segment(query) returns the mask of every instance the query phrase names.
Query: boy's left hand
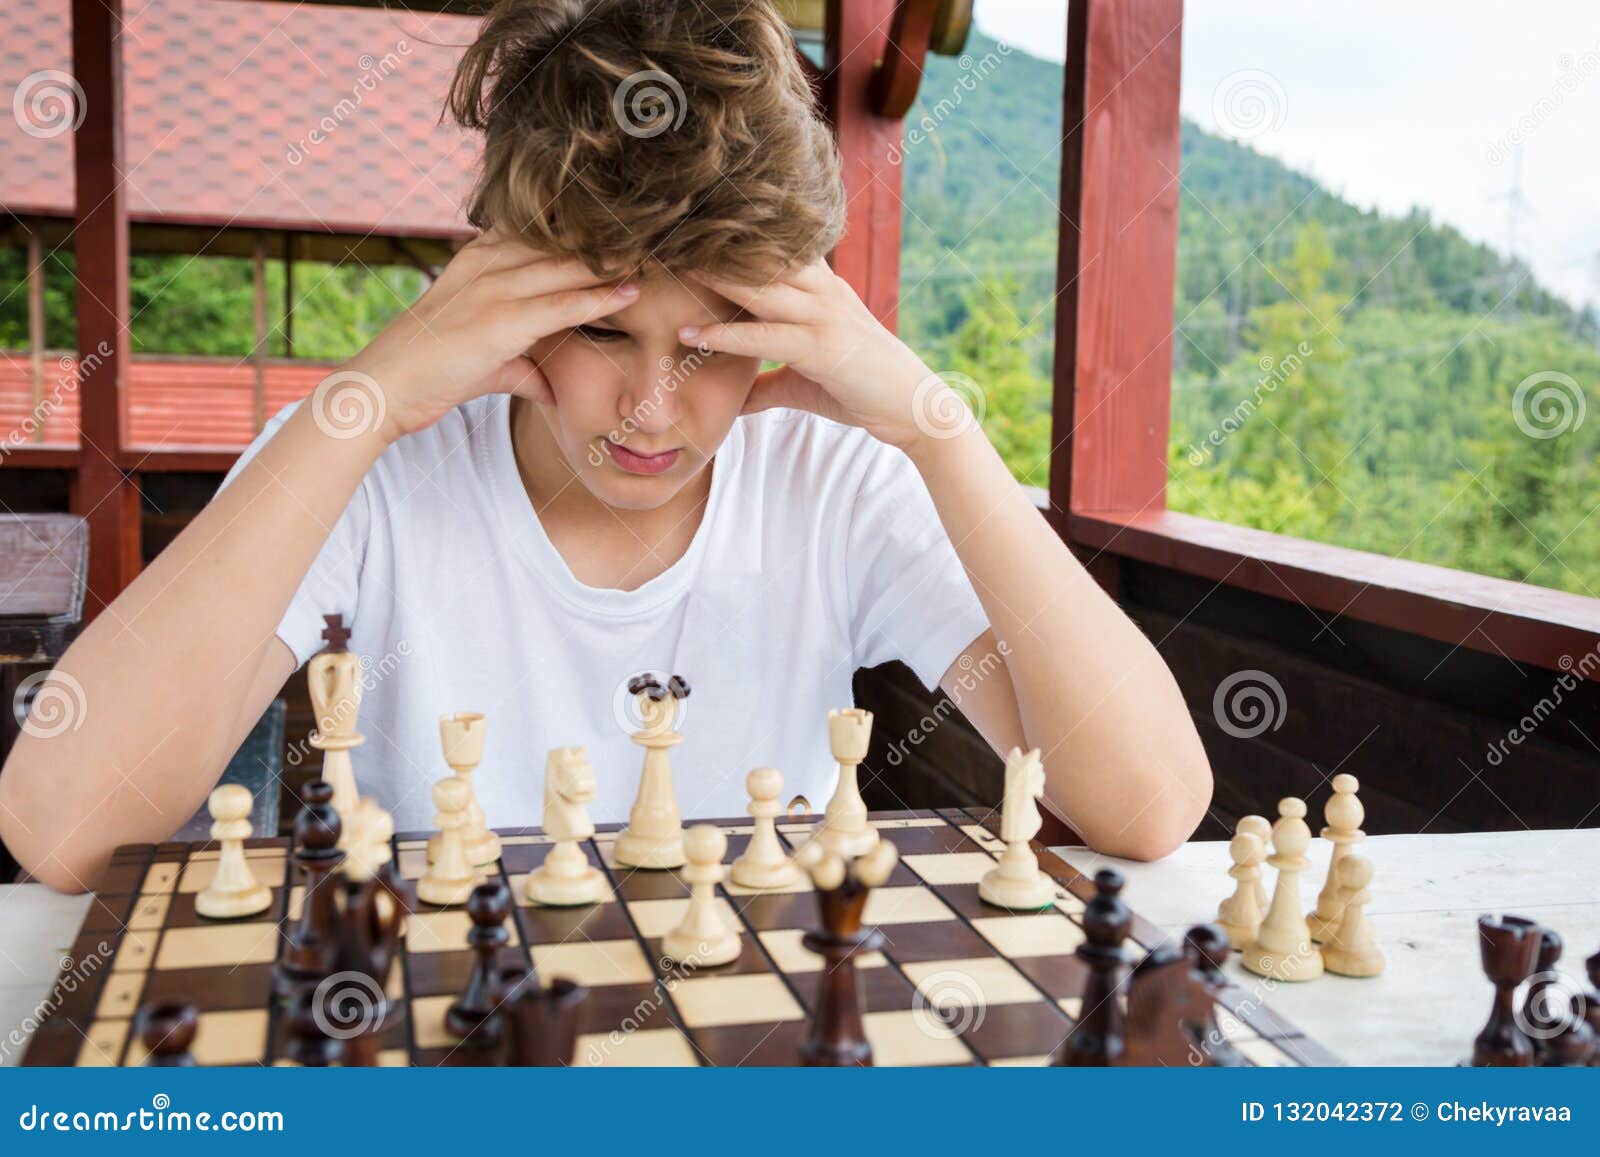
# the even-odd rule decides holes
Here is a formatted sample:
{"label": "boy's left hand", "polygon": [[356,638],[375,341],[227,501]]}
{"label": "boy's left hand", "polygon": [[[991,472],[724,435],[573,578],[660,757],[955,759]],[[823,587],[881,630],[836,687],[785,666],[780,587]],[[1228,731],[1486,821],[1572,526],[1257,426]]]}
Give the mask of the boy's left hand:
{"label": "boy's left hand", "polygon": [[879,440],[908,451],[931,432],[943,437],[954,407],[965,412],[965,404],[913,352],[874,317],[849,284],[820,259],[807,266],[792,269],[762,288],[737,284],[708,273],[694,272],[689,276],[746,310],[751,320],[683,328],[678,335],[685,345],[786,363],[758,376],[743,412],[747,413],[778,407],[805,410],[842,423],[862,427]]}

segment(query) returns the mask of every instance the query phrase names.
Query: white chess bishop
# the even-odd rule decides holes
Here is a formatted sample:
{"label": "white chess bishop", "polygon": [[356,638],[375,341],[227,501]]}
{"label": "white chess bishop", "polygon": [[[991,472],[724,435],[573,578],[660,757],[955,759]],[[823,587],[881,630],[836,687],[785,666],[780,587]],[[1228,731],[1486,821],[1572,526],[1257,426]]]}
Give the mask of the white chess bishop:
{"label": "white chess bishop", "polygon": [[585,748],[581,746],[558,747],[548,753],[545,770],[543,828],[553,844],[542,865],[528,875],[524,886],[526,896],[535,903],[552,906],[572,906],[599,903],[607,897],[608,885],[604,872],[589,863],[580,844],[594,836],[595,829],[586,809],[596,796],[595,776]]}
{"label": "white chess bishop", "polygon": [[1055,882],[1040,870],[1030,842],[1040,831],[1043,820],[1037,802],[1044,795],[1045,779],[1039,748],[1025,752],[1013,747],[1006,757],[1002,811],[1001,837],[1006,847],[998,865],[982,877],[979,886],[980,899],[1006,909],[1028,910],[1048,907],[1055,901]]}
{"label": "white chess bishop", "polygon": [[646,750],[640,783],[626,829],[616,839],[613,855],[619,865],[649,869],[668,869],[682,866],[686,859],[682,821],[673,788],[669,751],[684,739],[675,729],[680,701],[689,695],[689,686],[680,676],[672,676],[665,688],[652,676],[639,676],[630,682],[629,691],[634,695],[641,719],[641,728],[630,737]]}

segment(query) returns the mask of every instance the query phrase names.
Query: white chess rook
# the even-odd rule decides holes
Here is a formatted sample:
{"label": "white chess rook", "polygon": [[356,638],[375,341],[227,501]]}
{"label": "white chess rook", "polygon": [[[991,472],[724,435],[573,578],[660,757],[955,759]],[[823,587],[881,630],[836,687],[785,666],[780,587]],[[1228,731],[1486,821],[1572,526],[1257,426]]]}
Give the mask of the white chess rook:
{"label": "white chess rook", "polygon": [[[485,866],[495,863],[501,856],[500,838],[487,825],[485,814],[477,798],[473,784],[473,773],[482,759],[486,734],[486,716],[475,712],[458,712],[440,717],[440,736],[445,762],[467,789],[466,821],[462,834],[468,857],[474,865]],[[440,837],[434,836],[428,841],[427,856],[430,861],[437,857]]]}
{"label": "white chess rook", "polygon": [[867,810],[861,795],[858,779],[858,766],[869,750],[873,715],[864,709],[850,708],[841,710],[830,710],[828,718],[830,745],[839,770],[837,787],[825,810],[823,823],[813,837],[828,850],[847,858],[859,856],[871,850],[879,839],[878,830],[869,824]]}

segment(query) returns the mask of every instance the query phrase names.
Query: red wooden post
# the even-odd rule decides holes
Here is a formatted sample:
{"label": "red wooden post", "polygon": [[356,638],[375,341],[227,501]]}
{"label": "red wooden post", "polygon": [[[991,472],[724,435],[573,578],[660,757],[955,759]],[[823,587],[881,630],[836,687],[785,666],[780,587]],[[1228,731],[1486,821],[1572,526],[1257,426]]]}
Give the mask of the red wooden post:
{"label": "red wooden post", "polygon": [[84,618],[91,618],[132,580],[139,570],[139,491],[118,463],[125,436],[124,384],[129,356],[129,245],[122,123],[122,0],[72,0],[73,71],[84,97],[83,120],[73,137],[77,216],[73,241],[76,260],[81,449],[73,493],[73,511],[87,517],[89,529],[89,593]]}
{"label": "red wooden post", "polygon": [[1069,7],[1065,81],[1050,495],[1053,521],[1065,535],[1068,513],[1164,509],[1170,413],[1171,346],[1179,201],[1181,0],[1075,0]]}
{"label": "red wooden post", "polygon": [[830,0],[827,10],[822,102],[833,124],[842,160],[844,185],[848,199],[846,235],[833,254],[833,269],[850,283],[877,318],[889,329],[896,329],[899,288],[902,169],[893,159],[902,139],[902,121],[873,114],[870,98],[877,62],[882,59],[896,0]]}

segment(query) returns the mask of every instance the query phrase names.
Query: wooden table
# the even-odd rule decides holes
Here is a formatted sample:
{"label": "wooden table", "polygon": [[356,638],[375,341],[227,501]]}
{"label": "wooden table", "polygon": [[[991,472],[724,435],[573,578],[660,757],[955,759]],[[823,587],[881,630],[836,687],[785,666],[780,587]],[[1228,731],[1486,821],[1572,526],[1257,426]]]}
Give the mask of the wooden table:
{"label": "wooden table", "polygon": [[[1492,992],[1480,969],[1474,921],[1482,911],[1514,912],[1548,924],[1563,935],[1569,948],[1562,970],[1581,977],[1582,959],[1600,947],[1600,898],[1592,884],[1600,867],[1600,832],[1582,830],[1372,837],[1361,850],[1375,862],[1375,900],[1369,910],[1390,963],[1384,976],[1367,981],[1330,976],[1301,985],[1266,982],[1239,969],[1236,956],[1227,971],[1351,1065],[1452,1065],[1464,1057],[1487,1015]],[[0,887],[0,1060],[15,1065],[35,1013],[55,978],[59,957],[73,939],[87,907],[87,898],[58,896],[35,884]],[[1216,903],[1228,890],[1226,845],[1219,842],[1191,843],[1158,864],[1139,864],[1102,857],[1081,848],[1060,851],[1080,871],[1112,864],[1129,877],[1125,895],[1142,914],[1175,934],[1214,915]],[[1319,839],[1310,851],[1316,868],[1305,877],[1304,898],[1309,905],[1320,888],[1330,848]]]}

